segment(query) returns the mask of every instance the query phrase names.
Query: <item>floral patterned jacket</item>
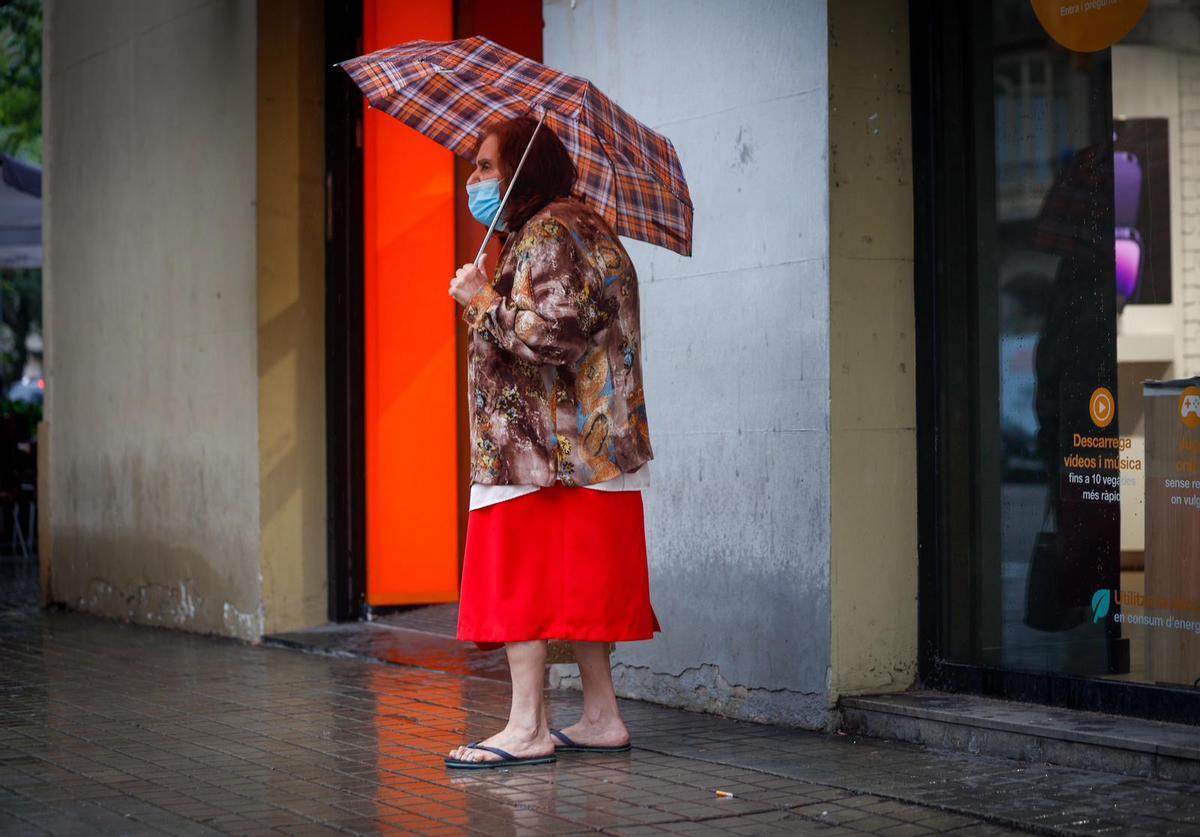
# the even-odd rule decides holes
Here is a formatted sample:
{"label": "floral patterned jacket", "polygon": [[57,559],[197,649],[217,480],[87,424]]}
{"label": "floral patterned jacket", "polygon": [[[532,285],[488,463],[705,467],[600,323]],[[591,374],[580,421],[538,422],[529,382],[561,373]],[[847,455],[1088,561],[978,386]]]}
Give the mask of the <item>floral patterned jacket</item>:
{"label": "floral patterned jacket", "polygon": [[468,387],[472,482],[486,484],[587,485],[633,471],[652,458],[641,367],[638,285],[635,268],[616,234],[598,213],[573,196],[552,201],[506,239],[495,275],[465,306],[462,316],[469,326]]}

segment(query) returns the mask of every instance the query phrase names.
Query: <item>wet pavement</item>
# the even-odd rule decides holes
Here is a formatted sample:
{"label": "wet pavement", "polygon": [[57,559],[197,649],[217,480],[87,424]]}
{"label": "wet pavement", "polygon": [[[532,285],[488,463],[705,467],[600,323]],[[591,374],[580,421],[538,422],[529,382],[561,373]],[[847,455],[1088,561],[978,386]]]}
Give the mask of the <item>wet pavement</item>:
{"label": "wet pavement", "polygon": [[[1161,833],[1200,834],[1200,799],[1192,786],[924,750],[915,746],[744,723],[632,701],[621,701],[634,743],[633,752],[617,755],[562,754],[555,765],[465,772],[447,770],[440,759],[456,744],[489,735],[504,723],[508,688],[494,677],[374,661],[137,626],[34,605],[35,573],[0,559],[0,834],[323,834],[327,833],[516,834],[856,834]],[[549,697],[553,725],[568,726],[579,712],[579,693],[555,690]],[[446,664],[444,637],[426,633],[431,663]]]}
{"label": "wet pavement", "polygon": [[458,615],[458,604],[441,605],[398,607],[387,612],[373,613],[373,622],[331,623],[302,630],[276,634],[263,638],[269,644],[428,669],[449,673],[476,676],[509,682],[505,649],[480,650],[474,643],[455,641]]}

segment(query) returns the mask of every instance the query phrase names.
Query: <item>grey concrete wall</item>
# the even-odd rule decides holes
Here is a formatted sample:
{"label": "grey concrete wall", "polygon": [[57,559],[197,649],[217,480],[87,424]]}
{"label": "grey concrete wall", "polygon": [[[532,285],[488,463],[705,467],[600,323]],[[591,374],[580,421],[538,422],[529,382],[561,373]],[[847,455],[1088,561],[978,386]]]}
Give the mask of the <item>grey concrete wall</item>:
{"label": "grey concrete wall", "polygon": [[47,0],[45,8],[46,280],[45,310],[48,366],[48,513],[47,598],[79,609],[136,621],[253,639],[261,634],[255,230],[256,4],[237,0],[98,3],[87,0]]}
{"label": "grey concrete wall", "polygon": [[613,670],[621,694],[740,717],[822,727],[827,722],[830,639],[828,80],[826,10],[824,0],[659,0],[546,0],[543,56],[549,65],[587,77],[636,117],[670,138],[679,154],[695,206],[693,257],[626,240],[639,272],[648,417],[655,457],[646,504],[652,597],[664,629],[654,641],[618,645]]}

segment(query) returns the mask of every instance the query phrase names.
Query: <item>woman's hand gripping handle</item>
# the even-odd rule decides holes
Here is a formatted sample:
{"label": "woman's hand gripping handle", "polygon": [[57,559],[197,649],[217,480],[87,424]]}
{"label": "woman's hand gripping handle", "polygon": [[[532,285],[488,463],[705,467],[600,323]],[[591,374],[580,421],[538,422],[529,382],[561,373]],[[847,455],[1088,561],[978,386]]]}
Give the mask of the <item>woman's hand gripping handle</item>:
{"label": "woman's hand gripping handle", "polygon": [[483,270],[486,257],[486,253],[481,253],[475,263],[467,263],[458,269],[449,286],[449,294],[460,304],[464,306],[474,297],[481,287],[488,284],[488,279]]}

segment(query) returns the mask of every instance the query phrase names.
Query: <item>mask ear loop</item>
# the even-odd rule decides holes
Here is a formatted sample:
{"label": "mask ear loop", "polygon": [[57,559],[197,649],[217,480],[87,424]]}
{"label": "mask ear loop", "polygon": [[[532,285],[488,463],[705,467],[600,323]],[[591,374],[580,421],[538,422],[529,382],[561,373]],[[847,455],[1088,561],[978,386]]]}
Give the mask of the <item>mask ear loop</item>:
{"label": "mask ear loop", "polygon": [[500,218],[507,201],[531,147],[533,140],[536,136],[545,118],[546,109],[542,108],[538,123],[524,151],[498,209],[486,233],[474,263],[477,268],[482,269],[487,245]]}

